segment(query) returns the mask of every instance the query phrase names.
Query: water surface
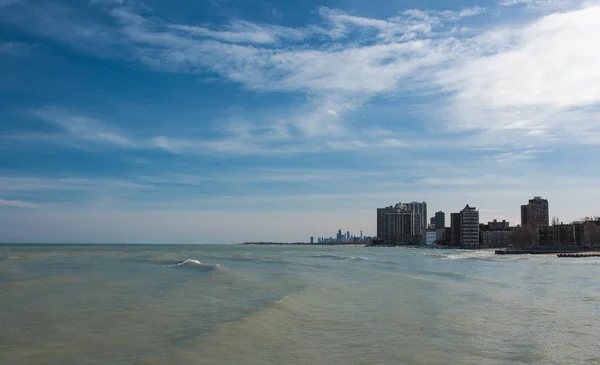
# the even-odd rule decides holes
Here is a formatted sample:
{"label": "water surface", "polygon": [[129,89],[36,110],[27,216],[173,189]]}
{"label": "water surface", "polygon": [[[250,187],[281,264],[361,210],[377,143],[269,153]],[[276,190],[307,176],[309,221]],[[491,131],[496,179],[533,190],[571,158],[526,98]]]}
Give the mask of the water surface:
{"label": "water surface", "polygon": [[304,246],[127,245],[0,245],[0,364],[307,364],[600,364],[600,258],[568,259],[551,256],[493,256],[493,252],[383,248]]}

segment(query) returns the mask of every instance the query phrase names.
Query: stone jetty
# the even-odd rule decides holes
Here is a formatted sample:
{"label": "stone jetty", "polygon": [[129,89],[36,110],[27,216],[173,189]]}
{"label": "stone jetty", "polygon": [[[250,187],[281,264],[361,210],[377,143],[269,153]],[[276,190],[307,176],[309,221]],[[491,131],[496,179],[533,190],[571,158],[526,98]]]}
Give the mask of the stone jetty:
{"label": "stone jetty", "polygon": [[566,258],[577,258],[596,257],[600,257],[600,253],[561,253],[557,254],[557,257]]}

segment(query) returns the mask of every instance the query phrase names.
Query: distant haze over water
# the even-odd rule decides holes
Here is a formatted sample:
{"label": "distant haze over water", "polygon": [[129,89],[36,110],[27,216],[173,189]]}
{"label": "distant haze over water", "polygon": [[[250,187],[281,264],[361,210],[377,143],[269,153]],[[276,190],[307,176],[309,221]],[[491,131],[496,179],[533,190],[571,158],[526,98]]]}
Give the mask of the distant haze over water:
{"label": "distant haze over water", "polygon": [[444,364],[600,364],[600,318],[600,259],[560,259],[555,256],[493,256],[493,252],[413,249],[307,246],[176,245],[0,245],[0,363],[4,365],[29,364],[288,364]]}

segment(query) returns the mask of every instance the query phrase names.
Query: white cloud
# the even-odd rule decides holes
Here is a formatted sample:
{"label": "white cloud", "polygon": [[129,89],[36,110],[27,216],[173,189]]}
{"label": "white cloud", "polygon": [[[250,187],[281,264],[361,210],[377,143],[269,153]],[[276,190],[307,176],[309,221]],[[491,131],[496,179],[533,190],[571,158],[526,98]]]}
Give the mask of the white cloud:
{"label": "white cloud", "polygon": [[213,30],[206,27],[185,25],[177,24],[169,25],[169,28],[194,36],[210,38],[227,42],[237,43],[271,44],[283,41],[296,41],[301,40],[310,35],[304,30],[272,25],[261,25],[245,21],[234,21],[228,26],[226,30]]}
{"label": "white cloud", "polygon": [[36,191],[40,192],[57,191],[86,191],[109,188],[114,189],[130,188],[135,189],[148,188],[149,186],[139,183],[127,180],[109,179],[75,178],[59,178],[37,177],[0,177],[0,191],[7,192]]}
{"label": "white cloud", "polygon": [[506,7],[520,5],[526,6],[527,8],[539,10],[550,11],[564,10],[573,9],[579,6],[592,4],[596,2],[595,0],[528,0],[500,0],[498,5]]}
{"label": "white cloud", "polygon": [[60,109],[51,107],[34,110],[33,114],[42,119],[57,125],[76,137],[101,143],[106,143],[122,147],[135,147],[135,143],[131,140],[123,135],[111,130],[99,120],[78,116],[74,116]]}
{"label": "white cloud", "polygon": [[506,51],[472,60],[452,71],[454,76],[449,78],[449,83],[455,83],[458,90],[457,99],[481,102],[494,108],[538,106],[545,108],[556,107],[560,108],[584,106],[600,102],[600,68],[596,67],[600,61],[600,48],[589,46],[600,36],[600,6],[566,13],[550,15],[522,29],[515,31],[517,39],[511,50]]}
{"label": "white cloud", "polygon": [[14,207],[21,208],[35,208],[41,206],[38,204],[17,200],[10,200],[0,199],[0,206]]}
{"label": "white cloud", "polygon": [[[305,93],[308,99],[307,106],[269,122],[286,136],[309,138],[319,137],[337,146],[341,135],[351,142],[358,131],[348,124],[349,117],[375,96],[417,92],[435,93],[442,96],[432,110],[440,109],[442,113],[429,112],[432,125],[441,124],[443,130],[474,131],[469,146],[501,147],[520,144],[547,145],[551,142],[565,142],[568,131],[568,143],[595,143],[599,128],[596,117],[600,98],[600,51],[594,46],[599,33],[600,6],[593,2],[576,1],[559,13],[538,12],[536,20],[524,25],[519,23],[487,29],[483,26],[463,34],[461,21],[465,18],[479,16],[494,10],[476,7],[452,11],[436,11],[408,10],[386,19],[366,18],[331,8],[319,8],[323,24],[294,28],[237,20],[225,26],[174,24],[133,11],[131,7],[116,7],[109,11],[120,24],[109,32],[100,26],[86,24],[88,30],[104,35],[114,43],[128,46],[130,56],[149,67],[172,72],[212,72],[254,91],[280,91]],[[167,150],[264,151],[265,147],[251,148],[250,144],[259,141],[259,135],[238,135],[234,133],[221,140],[197,141],[165,135],[142,143]],[[117,145],[140,144],[121,133],[105,130],[90,137]],[[62,39],[68,33],[64,31],[49,34]],[[72,129],[73,133],[84,135],[92,132]],[[85,43],[78,35],[69,42]],[[542,5],[540,0],[525,3]],[[83,25],[74,25],[71,30],[80,29]],[[271,151],[283,150],[270,146]],[[309,39],[310,43],[297,43]]]}

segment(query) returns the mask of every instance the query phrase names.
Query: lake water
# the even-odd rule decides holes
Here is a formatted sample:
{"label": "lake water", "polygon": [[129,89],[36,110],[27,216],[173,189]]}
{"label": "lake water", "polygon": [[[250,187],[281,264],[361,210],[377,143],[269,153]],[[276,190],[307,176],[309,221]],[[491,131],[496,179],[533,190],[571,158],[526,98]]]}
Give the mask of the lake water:
{"label": "lake water", "polygon": [[493,252],[387,248],[302,246],[160,245],[0,245],[0,365],[27,364],[339,364],[489,364],[600,364],[600,258],[570,259],[553,256],[493,256]]}

